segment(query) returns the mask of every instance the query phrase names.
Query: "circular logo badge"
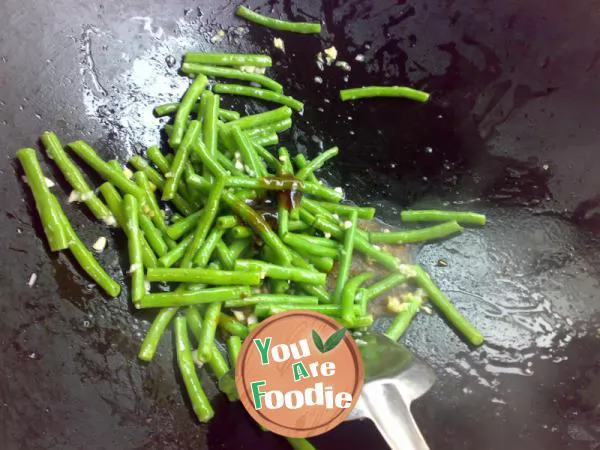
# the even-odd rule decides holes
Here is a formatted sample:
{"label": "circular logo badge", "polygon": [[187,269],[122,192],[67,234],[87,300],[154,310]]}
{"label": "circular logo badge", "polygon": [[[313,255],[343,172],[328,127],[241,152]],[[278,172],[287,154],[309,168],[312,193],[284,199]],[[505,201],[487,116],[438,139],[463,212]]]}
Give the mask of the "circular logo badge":
{"label": "circular logo badge", "polygon": [[269,318],[256,327],[245,340],[240,352],[236,369],[236,384],[240,399],[248,412],[258,423],[270,431],[288,437],[312,437],[326,432],[345,420],[352,410],[360,394],[364,380],[364,370],[360,353],[352,336],[334,320],[322,314],[309,311],[299,310],[277,314]]}

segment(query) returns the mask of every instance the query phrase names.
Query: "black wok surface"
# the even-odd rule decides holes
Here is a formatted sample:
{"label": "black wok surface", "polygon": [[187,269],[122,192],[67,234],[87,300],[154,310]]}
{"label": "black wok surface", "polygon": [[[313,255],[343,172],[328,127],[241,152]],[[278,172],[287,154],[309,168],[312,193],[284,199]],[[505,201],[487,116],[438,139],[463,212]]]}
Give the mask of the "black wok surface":
{"label": "black wok surface", "polygon": [[[414,254],[459,307],[488,337],[483,348],[471,350],[436,316],[420,315],[403,342],[432,365],[440,378],[433,390],[414,405],[415,416],[433,449],[589,449],[600,445],[600,238],[599,74],[598,2],[484,1],[476,0],[272,2],[274,14],[293,19],[313,18],[325,21],[323,37],[285,35],[250,27],[232,17],[236,2],[134,0],[117,2],[57,0],[43,2],[4,0],[0,16],[0,206],[0,440],[3,449],[58,448],[62,449],[289,448],[282,438],[258,431],[239,406],[215,397],[216,419],[207,426],[195,424],[176,377],[170,338],[163,339],[157,356],[150,366],[136,362],[136,353],[152,315],[130,312],[126,287],[119,300],[104,299],[67,256],[50,254],[13,157],[19,147],[32,146],[43,130],[52,129],[65,141],[87,139],[103,156],[123,160],[157,141],[159,121],[151,116],[151,106],[178,98],[186,83],[169,64],[188,50],[267,51],[274,54],[273,75],[308,105],[286,140],[308,156],[334,143],[342,149],[337,165],[323,176],[344,188],[352,201],[378,206],[383,220],[395,225],[400,207],[423,206],[475,209],[489,214],[489,227],[469,230],[453,240],[414,249]],[[425,106],[401,101],[368,101],[342,104],[336,97],[341,87],[380,83],[412,85],[432,92],[434,100]],[[67,206],[67,212],[88,245],[101,235],[109,236],[109,248],[99,258],[120,281],[124,276],[123,237],[93,222],[79,207]],[[314,441],[319,448],[387,448],[372,425],[348,423]],[[334,43],[341,59],[352,64],[351,73],[334,67],[318,71],[314,54]],[[286,54],[273,49],[272,36],[284,36]],[[219,44],[209,40],[221,28],[229,37]],[[48,166],[60,189],[67,187],[54,168]],[[39,276],[33,288],[26,285],[33,272]],[[270,5],[250,3],[268,14]]]}

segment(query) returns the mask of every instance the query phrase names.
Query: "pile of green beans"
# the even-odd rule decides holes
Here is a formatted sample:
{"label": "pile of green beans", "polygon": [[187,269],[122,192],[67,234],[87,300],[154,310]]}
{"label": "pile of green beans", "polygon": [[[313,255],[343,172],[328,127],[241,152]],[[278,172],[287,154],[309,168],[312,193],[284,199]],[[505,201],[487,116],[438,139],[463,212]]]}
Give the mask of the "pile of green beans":
{"label": "pile of green beans", "polygon": [[[106,224],[122,228],[127,239],[128,266],[124,270],[134,308],[157,308],[157,314],[139,350],[139,359],[149,363],[156,354],[162,334],[173,322],[178,366],[196,416],[203,423],[215,414],[198,378],[197,367],[206,364],[220,382],[230,400],[235,398],[230,377],[243,340],[260,320],[278,312],[301,309],[324,313],[350,329],[361,329],[372,325],[371,302],[397,286],[413,284],[423,296],[410,298],[385,334],[399,340],[426,298],[471,345],[480,345],[484,338],[450,302],[421,266],[405,263],[377,244],[394,245],[439,240],[464,231],[464,226],[485,224],[485,216],[471,212],[403,211],[403,222],[442,222],[423,228],[391,231],[365,224],[375,218],[375,209],[344,202],[342,188],[333,188],[318,179],[318,171],[340,152],[335,146],[308,160],[302,153],[292,157],[286,147],[273,151],[264,147],[292,126],[292,110],[301,111],[305,105],[283,93],[283,86],[269,77],[240,70],[240,66],[271,67],[271,57],[263,55],[187,53],[181,70],[194,78],[182,98],[155,108],[156,116],[172,117],[172,123],[163,125],[169,138],[164,147],[151,146],[146,156],[136,155],[127,161],[133,172],[114,161],[105,161],[87,144],[80,140],[63,147],[55,133],[45,132],[40,138],[51,160],[57,165],[64,178],[94,216]],[[51,192],[34,149],[22,149],[17,152],[51,251],[70,250],[87,274],[112,297],[118,296],[122,288],[102,267],[77,236],[55,194]],[[284,105],[263,113],[242,116],[239,112],[221,108],[221,93],[253,97]],[[295,24],[267,19],[240,6],[238,15],[273,28],[304,33],[318,32],[319,24]],[[423,95],[407,90],[369,90],[342,94],[345,100],[367,95],[406,95],[424,102]],[[103,179],[99,197],[69,154],[69,150]],[[379,270],[353,273],[353,262],[360,256],[379,266]],[[215,84],[211,92],[209,76],[259,84],[262,88],[232,84]],[[215,341],[224,334],[230,357],[228,362]],[[294,448],[313,449],[308,440],[290,440]],[[158,292],[154,283],[162,284]]]}

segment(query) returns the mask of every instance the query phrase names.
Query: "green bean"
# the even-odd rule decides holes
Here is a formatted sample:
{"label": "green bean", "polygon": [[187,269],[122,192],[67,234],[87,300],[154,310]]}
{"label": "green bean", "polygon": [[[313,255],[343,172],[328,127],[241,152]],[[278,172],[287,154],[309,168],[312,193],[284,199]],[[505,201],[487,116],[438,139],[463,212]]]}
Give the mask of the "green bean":
{"label": "green bean", "polygon": [[268,28],[282,31],[286,31],[304,34],[319,34],[321,31],[321,26],[319,23],[293,22],[281,20],[261,15],[241,5],[239,5],[235,14],[249,21]]}
{"label": "green bean", "polygon": [[[195,154],[199,157],[202,162],[203,166],[207,168],[210,173],[218,178],[222,177],[227,176],[227,173],[216,160],[213,156],[208,153],[208,150],[202,141],[198,140],[193,148]],[[194,177],[188,177],[186,181],[190,184],[190,178]]]}
{"label": "green bean", "polygon": [[331,212],[336,214],[348,216],[353,210],[357,211],[358,217],[359,219],[372,220],[375,215],[375,208],[369,207],[360,207],[352,205],[348,205],[336,203],[322,202],[316,202],[320,206],[325,209]]}
{"label": "green bean", "polygon": [[342,101],[346,101],[372,97],[400,97],[420,102],[426,102],[429,100],[430,94],[422,91],[407,87],[397,86],[368,86],[358,88],[346,89],[340,91],[340,97]]}
{"label": "green bean", "polygon": [[297,304],[318,305],[318,298],[313,296],[290,295],[282,294],[258,294],[251,297],[243,298],[236,300],[230,300],[224,301],[224,306],[228,308],[238,308],[250,306],[253,306],[260,303],[263,304],[271,304],[286,303]]}
{"label": "green bean", "polygon": [[156,200],[156,198],[151,190],[147,176],[144,172],[136,171],[134,175],[136,183],[145,192],[144,199],[146,201],[141,204],[141,210],[149,219],[160,232],[166,234],[167,228],[164,222],[164,217]]}
{"label": "green bean", "polygon": [[220,94],[231,94],[251,97],[276,103],[287,106],[297,111],[302,111],[304,107],[303,103],[291,97],[268,90],[247,86],[231,84],[216,84],[213,89],[214,92]]}
{"label": "green bean", "polygon": [[232,287],[225,287],[209,288],[197,291],[156,293],[152,294],[145,294],[140,303],[140,308],[159,308],[210,303],[238,299],[251,295],[251,291],[249,287],[245,286],[236,286]]}
{"label": "green bean", "polygon": [[425,228],[413,230],[387,232],[369,232],[369,241],[372,243],[387,243],[400,244],[420,242],[440,239],[460,232],[464,229],[455,221],[452,221]]}
{"label": "green bean", "polygon": [[169,323],[175,315],[178,309],[177,307],[172,307],[170,308],[162,308],[156,316],[142,343],[138,354],[138,358],[143,361],[150,362],[153,358],[156,352],[160,339]]}
{"label": "green bean", "polygon": [[440,311],[449,323],[455,327],[472,345],[477,346],[481,345],[484,339],[480,332],[458,311],[446,296],[442,293],[422,267],[418,266],[413,266],[416,273],[416,282],[428,295],[433,303]]}
{"label": "green bean", "polygon": [[164,256],[169,250],[169,248],[164,240],[160,231],[156,228],[152,222],[146,215],[140,214],[138,218],[140,228],[143,233],[143,237],[145,237],[148,243],[154,252],[158,257]]}
{"label": "green bean", "polygon": [[220,239],[216,244],[215,248],[217,256],[222,266],[227,270],[233,270],[235,264],[235,260],[231,256],[229,251],[225,243]]}
{"label": "green bean", "polygon": [[174,247],[165,254],[159,258],[158,262],[158,266],[165,268],[168,268],[172,266],[184,256],[186,249],[194,239],[194,234],[189,234],[183,239]]}
{"label": "green bean", "polygon": [[282,237],[282,238],[285,243],[296,250],[300,250],[304,253],[311,254],[317,256],[325,256],[335,258],[338,256],[339,245],[334,248],[316,245],[307,239],[305,239],[303,235],[296,235],[292,233],[288,233]]}
{"label": "green bean", "polygon": [[71,187],[76,191],[86,196],[84,202],[96,218],[110,224],[114,219],[110,211],[95,194],[86,181],[82,172],[72,160],[68,157],[55,133],[49,131],[45,131],[40,138],[45,148],[49,158],[55,162]]}
{"label": "green bean", "polygon": [[71,149],[93,169],[104,178],[109,181],[126,194],[130,194],[140,200],[143,199],[144,192],[134,183],[127,178],[122,172],[116,170],[109,165],[101,158],[97,154],[88,144],[83,141],[75,141],[67,145]]}
{"label": "green bean", "polygon": [[190,215],[173,224],[172,224],[167,227],[166,234],[172,239],[177,240],[188,233],[193,230],[197,223],[203,212],[203,208]]}
{"label": "green bean", "polygon": [[259,285],[262,279],[261,273],[248,271],[225,271],[212,269],[196,268],[152,268],[147,270],[147,280],[153,282],[174,282],[199,283],[217,285]]}
{"label": "green bean", "polygon": [[326,281],[326,275],[318,272],[299,268],[279,266],[256,260],[240,260],[235,261],[235,271],[242,271],[259,272],[265,274],[266,277],[283,280],[288,280],[300,283],[320,285],[324,285]]}
{"label": "green bean", "polygon": [[214,415],[214,411],[203,390],[197,375],[193,359],[189,338],[187,332],[186,319],[181,316],[175,318],[174,325],[178,365],[195,414],[200,422],[208,422]]}
{"label": "green bean", "polygon": [[[308,163],[308,162],[303,154],[297,154],[294,158],[294,160],[295,164],[298,169],[303,169]],[[319,183],[319,181],[314,173],[315,172],[309,172],[306,177],[307,181],[310,181],[315,183]]]}
{"label": "green bean", "polygon": [[247,72],[237,69],[222,67],[197,64],[184,62],[181,68],[182,73],[198,75],[196,74],[201,74],[217,78],[221,78],[234,79],[256,83],[260,84],[266,88],[275,92],[282,93],[283,91],[283,86],[274,80],[264,75]]}
{"label": "green bean", "polygon": [[236,217],[232,215],[226,215],[218,218],[215,223],[217,227],[226,230],[230,229],[234,227],[238,224],[238,221]]}
{"label": "green bean", "polygon": [[244,165],[249,168],[251,172],[251,176],[259,177],[264,175],[265,170],[259,166],[259,159],[253,147],[248,139],[237,126],[231,128],[231,134],[238,149],[241,155]]}
{"label": "green bean", "polygon": [[392,289],[396,286],[404,283],[409,279],[406,275],[402,273],[393,273],[367,287],[364,292],[364,298],[366,302],[370,301],[375,298],[387,291]]}
{"label": "green bean", "polygon": [[248,328],[243,324],[234,318],[228,315],[221,313],[218,320],[218,326],[228,333],[232,335],[238,336],[243,339],[249,334]]}
{"label": "green bean", "polygon": [[[208,362],[216,378],[219,379],[224,375],[229,372],[229,367],[226,360],[216,345],[212,346],[210,359]],[[187,324],[198,343],[199,344],[202,333],[202,318],[196,307],[188,306],[185,316]]]}
{"label": "green bean", "polygon": [[[354,307],[357,290],[360,286],[362,284],[370,279],[375,275],[371,272],[364,272],[349,280],[344,287],[341,297],[341,305],[342,309],[341,314],[343,322],[348,323],[353,323],[355,319],[355,311]],[[362,307],[361,308],[360,314],[363,314]]]}
{"label": "green bean", "polygon": [[[357,316],[353,322],[349,323],[338,320],[347,328],[350,329],[363,328],[367,328],[371,326],[374,322],[374,318],[372,314],[367,314],[369,315]],[[357,311],[361,308],[359,307]]]}
{"label": "green bean", "polygon": [[393,321],[385,332],[384,335],[395,341],[399,340],[407,329],[413,319],[420,309],[422,303],[420,299],[413,295],[412,298],[407,302],[404,310],[397,314]]}
{"label": "green bean", "polygon": [[480,225],[482,226],[486,224],[486,215],[470,212],[446,211],[434,210],[406,210],[401,212],[401,220],[404,222],[429,221],[436,222],[455,221],[464,225]]}
{"label": "green bean", "polygon": [[357,218],[357,212],[353,211],[350,216],[350,226],[345,230],[343,246],[339,249],[340,257],[337,280],[333,298],[334,303],[340,303],[342,298],[342,294],[347,282],[350,270],[356,232]]}
{"label": "green bean", "polygon": [[27,182],[33,194],[37,210],[40,216],[44,232],[51,250],[56,251],[63,250],[69,247],[69,242],[66,231],[61,220],[61,210],[57,210],[58,201],[53,202],[54,196],[50,191],[38,160],[35,150],[28,148],[24,148],[17,151],[17,156],[24,170]]}
{"label": "green bean", "polygon": [[338,147],[333,147],[321,153],[315,158],[309,162],[305,167],[299,170],[296,174],[296,178],[303,180],[306,178],[309,173],[313,173],[317,170],[321,168],[328,160],[336,156],[339,152]]}
{"label": "green bean", "polygon": [[243,66],[266,67],[271,67],[272,63],[271,59],[268,55],[252,54],[215,53],[205,53],[189,52],[184,55],[184,63],[202,64],[220,66]]}
{"label": "green bean", "polygon": [[279,173],[280,171],[280,162],[266,149],[262,146],[253,141],[252,143],[257,153],[274,172]]}
{"label": "green bean", "polygon": [[176,213],[172,213],[172,214],[170,217],[170,222],[174,224],[175,223],[177,223],[183,220],[184,218],[184,217]]}
{"label": "green bean", "polygon": [[239,239],[248,238],[253,236],[253,233],[251,229],[245,226],[240,225],[232,228],[229,234],[233,239]]}
{"label": "green bean", "polygon": [[200,338],[198,345],[198,356],[201,361],[209,361],[211,357],[212,349],[214,345],[215,334],[221,310],[222,304],[221,302],[215,302],[208,305],[205,311]]}
{"label": "green bean", "polygon": [[224,182],[222,178],[220,178],[215,183],[210,193],[202,215],[197,224],[196,230],[194,232],[194,239],[187,248],[180,265],[185,268],[187,267],[191,267],[192,262],[205,239],[215,219],[219,209],[219,205],[223,191]]}
{"label": "green bean", "polygon": [[374,247],[370,244],[363,238],[360,236],[356,236],[354,244],[356,250],[360,252],[366,256],[376,261],[389,270],[397,270],[399,263],[398,258],[387,252]]}
{"label": "green bean", "polygon": [[231,243],[229,247],[230,255],[234,261],[240,257],[251,245],[251,239],[241,238],[239,239],[234,239]]}
{"label": "green bean", "polygon": [[201,75],[196,77],[184,95],[176,112],[173,127],[172,133],[170,134],[169,143],[172,148],[177,148],[182,141],[189,116],[196,102],[206,87],[209,80],[205,76]]}
{"label": "green bean", "polygon": [[[123,229],[125,228],[125,220],[122,207],[122,198],[114,186],[109,182],[104,182],[99,188],[99,190],[102,194],[108,206],[120,227]],[[156,257],[146,238],[142,236],[142,259],[144,267],[150,267],[155,268],[158,264]]]}
{"label": "green bean", "polygon": [[227,338],[227,345],[229,353],[231,364],[234,370],[235,369],[242,342],[239,336],[232,335]]}
{"label": "green bean", "polygon": [[[290,220],[288,226],[288,228],[290,232],[297,231],[304,231],[306,230],[310,227],[303,222],[299,220]],[[294,211],[290,212],[290,216],[294,213],[292,212]]]}
{"label": "green bean", "polygon": [[264,135],[268,135],[274,133],[280,133],[287,130],[292,127],[292,122],[291,118],[286,118],[286,119],[259,127],[245,130],[246,135],[250,138],[255,139],[259,137]]}
{"label": "green bean", "polygon": [[182,139],[178,142],[177,151],[173,160],[170,171],[169,173],[165,175],[167,179],[163,191],[162,200],[165,201],[171,200],[174,196],[178,189],[179,184],[184,171],[184,166],[187,164],[191,149],[197,140],[200,132],[201,126],[200,121],[192,120],[189,124]]}
{"label": "green bean", "polygon": [[246,116],[234,121],[229,122],[224,125],[224,130],[229,130],[233,126],[237,126],[242,130],[259,127],[275,122],[283,120],[291,117],[293,111],[288,107],[284,106],[276,109],[252,115]]}
{"label": "green bean", "polygon": [[[220,242],[225,230],[225,229],[216,227],[211,230],[206,239],[203,243],[195,257],[194,261],[198,267],[205,267],[208,263],[218,243]],[[233,268],[231,267],[226,267],[228,270]]]}
{"label": "green bean", "polygon": [[242,176],[236,176],[225,178],[226,186],[230,187],[250,189],[260,189],[286,191],[297,191],[316,196],[333,201],[340,201],[342,196],[339,192],[321,185],[309,182],[303,182],[294,178],[290,178],[263,176],[259,178],[254,178]]}
{"label": "green bean", "polygon": [[207,90],[206,95],[207,100],[206,111],[203,117],[202,130],[202,138],[209,154],[215,157],[217,152],[217,140],[218,136],[217,133],[218,113],[220,102],[220,97]]}
{"label": "green bean", "polygon": [[[260,304],[260,303],[255,306],[254,312],[256,316],[260,318],[292,310],[305,310],[317,312],[329,316],[334,316],[339,317],[341,313],[342,309],[340,305],[335,305],[331,304],[321,305],[291,304]],[[359,313],[359,306],[354,304],[353,308],[355,313]]]}
{"label": "green bean", "polygon": [[236,111],[219,108],[219,119],[229,122],[230,121],[236,120],[240,118],[240,113]]}
{"label": "green bean", "polygon": [[51,196],[50,201],[61,226],[65,232],[67,241],[69,242],[68,248],[80,266],[106,293],[112,297],[118,296],[121,289],[119,284],[111,278],[109,274],[105,271],[95,258],[78,237],[55,196]]}
{"label": "green bean", "polygon": [[267,245],[273,249],[282,265],[289,265],[291,261],[289,251],[277,235],[270,227],[263,217],[252,208],[236,198],[231,192],[224,192],[223,199],[232,210],[260,236]]}
{"label": "green bean", "polygon": [[128,244],[130,264],[130,271],[132,278],[132,301],[137,308],[145,292],[144,275],[144,269],[141,254],[141,236],[139,228],[139,205],[137,199],[130,194],[125,194],[123,201],[123,210],[125,221],[125,225],[124,229],[128,239]]}
{"label": "green bean", "polygon": [[[129,162],[135,169],[144,172],[147,176],[149,181],[162,190],[165,184],[165,178],[161,175],[153,168],[149,164],[146,160],[138,155],[131,157]],[[172,200],[173,204],[183,215],[188,216],[194,212],[195,210],[189,202],[176,192]]]}
{"label": "green bean", "polygon": [[329,273],[333,268],[334,262],[334,258],[325,256],[317,256],[313,254],[304,254],[303,252],[299,252],[302,256],[306,257],[309,262],[317,269],[322,272]]}
{"label": "green bean", "polygon": [[173,113],[177,111],[179,107],[180,103],[176,102],[177,103],[169,103],[156,106],[153,111],[155,116],[158,117],[162,117]]}
{"label": "green bean", "polygon": [[216,161],[219,165],[225,169],[225,171],[238,176],[245,174],[243,171],[238,169],[232,161],[227,158],[224,154],[218,151],[216,155]]}
{"label": "green bean", "polygon": [[[290,176],[294,176],[294,170],[292,166],[288,149],[285,147],[280,147],[277,152],[278,154],[278,159],[280,163],[280,167],[277,173],[278,177]],[[291,119],[287,119],[290,121],[291,125]],[[249,132],[248,134],[250,137],[251,135]]]}

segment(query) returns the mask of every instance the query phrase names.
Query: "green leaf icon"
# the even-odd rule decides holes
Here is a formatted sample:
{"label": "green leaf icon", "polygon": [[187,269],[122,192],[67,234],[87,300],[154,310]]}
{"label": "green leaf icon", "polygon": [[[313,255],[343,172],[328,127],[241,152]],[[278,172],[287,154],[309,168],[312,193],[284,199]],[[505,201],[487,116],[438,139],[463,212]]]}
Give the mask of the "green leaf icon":
{"label": "green leaf icon", "polygon": [[323,353],[329,352],[330,351],[334,349],[342,340],[343,339],[346,332],[346,328],[341,328],[341,329],[333,333],[327,340],[324,345],[324,349]]}
{"label": "green leaf icon", "polygon": [[322,339],[316,330],[312,330],[312,335],[313,341],[318,350],[322,353],[326,353],[334,349],[342,340],[346,332],[346,328],[342,328],[335,332],[323,343]]}
{"label": "green leaf icon", "polygon": [[320,336],[316,331],[317,330],[312,330],[312,335],[313,341],[318,350],[322,353],[324,353],[324,345],[322,340]]}

